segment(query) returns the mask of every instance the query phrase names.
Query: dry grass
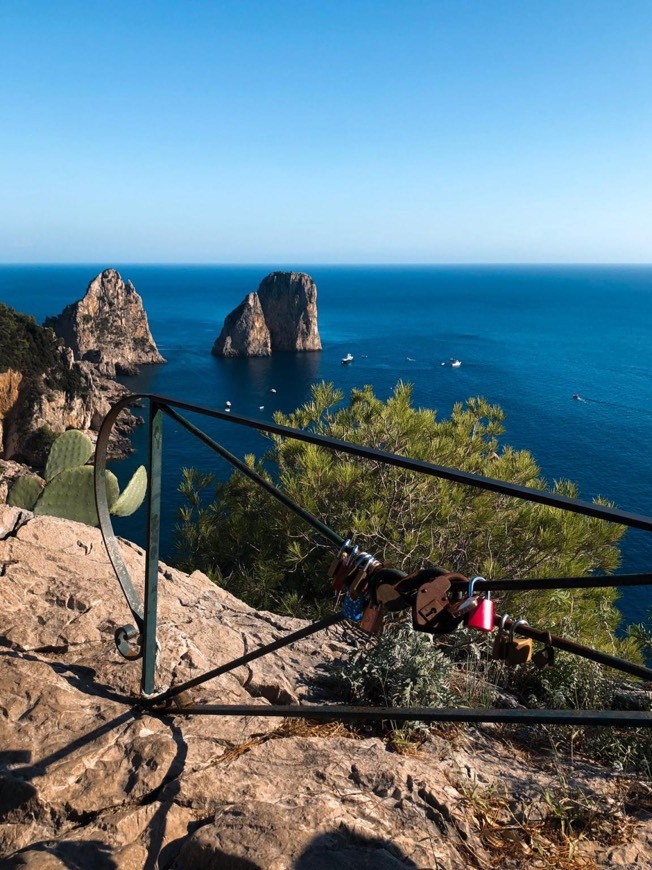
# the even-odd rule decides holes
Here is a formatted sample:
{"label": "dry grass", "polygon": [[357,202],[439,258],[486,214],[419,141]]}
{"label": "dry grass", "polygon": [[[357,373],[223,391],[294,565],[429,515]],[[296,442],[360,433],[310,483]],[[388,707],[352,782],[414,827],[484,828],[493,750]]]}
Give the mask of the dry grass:
{"label": "dry grass", "polygon": [[218,763],[227,763],[244,754],[256,747],[264,744],[271,740],[292,737],[304,737],[339,738],[343,737],[351,739],[356,739],[358,735],[342,723],[334,721],[328,723],[299,718],[288,718],[282,720],[281,724],[275,730],[248,740],[240,744],[231,747],[218,759]]}
{"label": "dry grass", "polygon": [[494,867],[513,868],[538,868],[548,870],[594,870],[596,863],[586,852],[584,845],[590,843],[606,847],[617,846],[631,841],[637,825],[627,816],[628,807],[627,801],[634,801],[637,809],[641,808],[641,801],[652,803],[652,790],[639,783],[628,783],[623,789],[620,806],[607,803],[578,789],[571,790],[561,781],[553,790],[541,790],[537,818],[533,817],[531,800],[514,802],[505,789],[472,786],[463,791],[467,813],[474,822],[483,845],[496,859]]}

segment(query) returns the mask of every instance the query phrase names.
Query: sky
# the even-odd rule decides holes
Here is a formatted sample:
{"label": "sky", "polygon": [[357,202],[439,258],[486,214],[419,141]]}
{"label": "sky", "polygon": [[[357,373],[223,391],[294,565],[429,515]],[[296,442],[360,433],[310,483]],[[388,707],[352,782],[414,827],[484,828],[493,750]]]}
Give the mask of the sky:
{"label": "sky", "polygon": [[652,2],[648,0],[285,0],[28,0],[0,0],[0,263],[110,262],[249,263],[652,263]]}

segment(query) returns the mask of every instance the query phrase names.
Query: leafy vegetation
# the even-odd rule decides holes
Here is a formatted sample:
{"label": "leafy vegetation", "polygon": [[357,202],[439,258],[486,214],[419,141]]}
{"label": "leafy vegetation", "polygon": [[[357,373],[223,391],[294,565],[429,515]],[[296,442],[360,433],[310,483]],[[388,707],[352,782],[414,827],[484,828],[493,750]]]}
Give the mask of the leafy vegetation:
{"label": "leafy vegetation", "polygon": [[[44,474],[44,480],[37,476],[26,476],[18,478],[8,493],[8,504],[30,510],[39,515],[45,514],[62,517],[92,525],[99,525],[94,488],[94,468],[86,464],[93,452],[93,444],[85,433],[74,430],[68,430],[56,437],[52,443]],[[138,509],[145,497],[147,485],[147,474],[144,466],[139,466],[124,491],[120,495],[118,480],[111,471],[106,471],[107,500],[110,512],[115,515],[128,516]]]}
{"label": "leafy vegetation", "polygon": [[82,376],[76,367],[68,368],[63,361],[59,341],[51,329],[39,326],[34,317],[20,313],[0,302],[0,373],[12,369],[20,372],[32,379],[45,374],[45,387],[51,389],[62,389],[69,397],[83,394],[85,390],[85,383]]}

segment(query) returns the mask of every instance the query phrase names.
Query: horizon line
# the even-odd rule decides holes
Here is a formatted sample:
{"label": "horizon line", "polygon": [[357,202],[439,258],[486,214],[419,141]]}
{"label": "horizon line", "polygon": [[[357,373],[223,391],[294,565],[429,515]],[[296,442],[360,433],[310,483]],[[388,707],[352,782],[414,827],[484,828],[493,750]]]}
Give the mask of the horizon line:
{"label": "horizon line", "polygon": [[[351,267],[400,268],[441,268],[536,267],[566,268],[583,267],[639,267],[648,268],[652,267],[652,261],[523,261],[502,261],[444,262],[436,261],[408,262],[394,261],[390,262],[356,261],[321,262],[305,260],[302,264],[313,267],[333,267],[338,268]],[[125,260],[120,262],[122,266],[231,267],[250,268],[274,268],[275,262],[278,270],[279,261],[258,261],[254,262],[226,261],[185,261]],[[50,267],[91,266],[97,269],[99,261],[72,261],[0,262],[0,268],[13,267]],[[288,261],[280,261],[280,266],[288,266]]]}

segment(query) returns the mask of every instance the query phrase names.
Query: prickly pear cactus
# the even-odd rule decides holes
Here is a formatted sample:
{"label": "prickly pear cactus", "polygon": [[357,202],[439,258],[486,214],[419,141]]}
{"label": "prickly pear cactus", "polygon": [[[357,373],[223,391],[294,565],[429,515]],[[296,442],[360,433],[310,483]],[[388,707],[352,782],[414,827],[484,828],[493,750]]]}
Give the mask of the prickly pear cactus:
{"label": "prickly pear cactus", "polygon": [[132,514],[139,508],[143,501],[147,490],[147,472],[144,466],[140,465],[123,491],[110,509],[111,515],[122,516],[128,516]]}
{"label": "prickly pear cactus", "polygon": [[8,494],[7,499],[7,503],[12,506],[26,509],[32,511],[37,501],[43,490],[43,481],[39,477],[27,475],[19,478],[15,481]]}
{"label": "prickly pear cactus", "polygon": [[[95,503],[94,486],[94,467],[85,465],[80,467],[68,468],[62,471],[47,484],[33,511],[37,515],[49,515],[61,517],[96,526],[99,522]],[[118,481],[113,473],[107,470],[106,475],[107,501],[110,509],[117,499],[119,494]]]}
{"label": "prickly pear cactus", "polygon": [[63,471],[80,466],[84,466],[93,452],[93,446],[91,441],[85,433],[75,430],[68,430],[59,436],[52,445],[45,469],[45,480],[50,481],[57,475]]}

